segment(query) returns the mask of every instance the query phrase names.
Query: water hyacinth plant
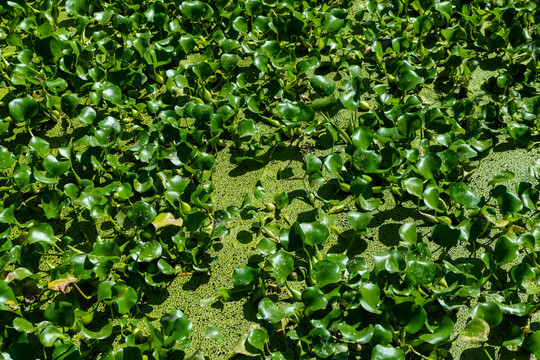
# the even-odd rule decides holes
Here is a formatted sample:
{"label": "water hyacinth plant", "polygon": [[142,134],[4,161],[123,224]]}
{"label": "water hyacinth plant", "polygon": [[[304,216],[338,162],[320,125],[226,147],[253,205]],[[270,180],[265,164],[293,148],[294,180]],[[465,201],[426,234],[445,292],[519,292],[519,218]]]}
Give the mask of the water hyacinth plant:
{"label": "water hyacinth plant", "polygon": [[539,5],[535,1],[345,0],[239,0],[184,1],[13,0],[0,4],[0,330],[1,359],[232,359],[395,359],[520,358],[540,357],[538,256],[540,179],[540,98],[538,94]]}

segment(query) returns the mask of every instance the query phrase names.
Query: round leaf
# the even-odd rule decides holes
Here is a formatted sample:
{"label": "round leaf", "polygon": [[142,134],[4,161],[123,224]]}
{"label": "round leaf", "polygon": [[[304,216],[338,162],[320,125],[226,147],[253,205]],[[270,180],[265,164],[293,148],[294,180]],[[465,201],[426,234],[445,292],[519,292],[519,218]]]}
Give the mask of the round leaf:
{"label": "round leaf", "polygon": [[150,224],[156,217],[157,215],[156,211],[153,206],[143,201],[139,201],[134,204],[129,211],[128,215],[131,221],[136,225],[141,228],[143,228]]}
{"label": "round leaf", "polygon": [[33,118],[38,114],[38,104],[34,99],[27,97],[13,100],[9,103],[9,113],[12,119],[19,122],[29,121]]}
{"label": "round leaf", "polygon": [[355,211],[351,211],[347,213],[347,218],[352,227],[355,231],[359,231],[362,230],[368,226],[371,221],[373,217],[371,212],[362,213],[360,212]]}
{"label": "round leaf", "polygon": [[329,235],[329,231],[327,227],[323,223],[319,222],[314,222],[310,223],[295,223],[292,228],[293,232],[300,237],[303,243],[312,246],[323,243],[327,239]]}
{"label": "round leaf", "polygon": [[478,303],[470,310],[471,318],[475,319],[479,318],[484,320],[488,323],[490,328],[495,327],[501,323],[503,319],[503,314],[500,308],[496,303],[492,302],[488,302],[484,303]]}
{"label": "round leaf", "polygon": [[480,318],[473,318],[467,325],[465,329],[464,333],[461,334],[462,339],[466,342],[472,345],[480,345],[488,340],[488,338],[490,331],[490,327],[488,323],[484,320]]}

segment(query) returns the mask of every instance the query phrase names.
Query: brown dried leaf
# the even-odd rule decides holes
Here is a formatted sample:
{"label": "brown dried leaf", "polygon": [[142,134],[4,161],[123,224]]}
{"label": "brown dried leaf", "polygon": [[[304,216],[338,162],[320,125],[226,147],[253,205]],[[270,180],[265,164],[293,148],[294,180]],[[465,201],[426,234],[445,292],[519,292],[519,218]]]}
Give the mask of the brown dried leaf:
{"label": "brown dried leaf", "polygon": [[75,278],[70,278],[68,279],[61,279],[55,280],[51,282],[48,284],[48,288],[54,291],[61,292],[64,294],[70,293],[71,289],[70,285],[76,283],[77,279]]}

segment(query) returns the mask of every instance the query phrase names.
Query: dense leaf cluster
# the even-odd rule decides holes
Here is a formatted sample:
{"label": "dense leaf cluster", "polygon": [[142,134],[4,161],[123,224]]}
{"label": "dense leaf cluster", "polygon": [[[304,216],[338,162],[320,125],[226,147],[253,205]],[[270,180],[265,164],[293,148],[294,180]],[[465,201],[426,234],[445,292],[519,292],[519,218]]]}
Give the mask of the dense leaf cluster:
{"label": "dense leaf cluster", "polygon": [[[529,319],[538,309],[537,257],[539,189],[537,182],[519,182],[512,188],[504,185],[515,176],[509,171],[498,172],[483,195],[469,184],[479,161],[489,155],[500,140],[508,137],[512,147],[536,148],[540,130],[540,100],[537,80],[540,14],[534,1],[502,0],[498,4],[481,1],[395,0],[376,2],[274,0],[154,1],[37,0],[0,3],[0,82],[6,90],[1,103],[0,188],[0,306],[6,326],[0,335],[3,357],[15,359],[35,358],[37,343],[46,358],[142,359],[143,355],[159,359],[204,359],[204,354],[187,351],[192,324],[181,310],[174,310],[154,322],[141,308],[149,291],[170,283],[175,277],[209,272],[214,259],[209,255],[210,246],[228,234],[231,221],[238,216],[251,222],[263,263],[234,270],[231,289],[216,289],[216,296],[200,303],[204,306],[245,296],[258,305],[258,322],[240,339],[235,354],[273,359],[350,358],[392,359],[449,357],[449,346],[457,339],[484,346],[492,329],[507,323],[506,339],[495,345],[540,355],[540,332],[531,331]],[[268,196],[260,183],[245,198],[242,206],[215,206],[213,178],[217,154],[227,148],[238,167],[265,166],[279,147],[296,147],[304,156],[305,199],[319,214],[312,222],[293,221],[279,214],[291,204],[290,194],[282,192]],[[414,223],[404,223],[399,229],[400,243],[368,259],[356,250],[386,198],[394,196],[398,207],[405,200],[416,204],[415,210],[432,227],[423,235]],[[458,309],[469,311],[465,330],[457,335],[455,325]],[[346,245],[339,252],[323,251],[333,236]],[[478,87],[472,83],[492,64],[491,73]],[[219,328],[208,326],[207,338],[220,338]],[[540,163],[529,167],[532,178],[540,179]],[[457,262],[451,251],[459,248],[468,255]],[[99,345],[104,339],[119,341],[117,348]],[[346,231],[336,226],[341,218],[349,225]]]}

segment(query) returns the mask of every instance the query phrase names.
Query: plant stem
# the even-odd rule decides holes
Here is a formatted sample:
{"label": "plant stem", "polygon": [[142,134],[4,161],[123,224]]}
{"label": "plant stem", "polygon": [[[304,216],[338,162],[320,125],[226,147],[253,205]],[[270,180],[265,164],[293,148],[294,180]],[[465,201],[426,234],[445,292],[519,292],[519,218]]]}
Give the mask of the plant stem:
{"label": "plant stem", "polygon": [[422,354],[417,351],[410,345],[408,345],[409,350],[410,350],[415,354],[419,356],[424,359],[429,360],[433,360],[433,359]]}
{"label": "plant stem", "polygon": [[84,293],[78,286],[76,283],[72,283],[79,292],[86,300],[90,300],[92,298],[90,297],[85,294]]}

